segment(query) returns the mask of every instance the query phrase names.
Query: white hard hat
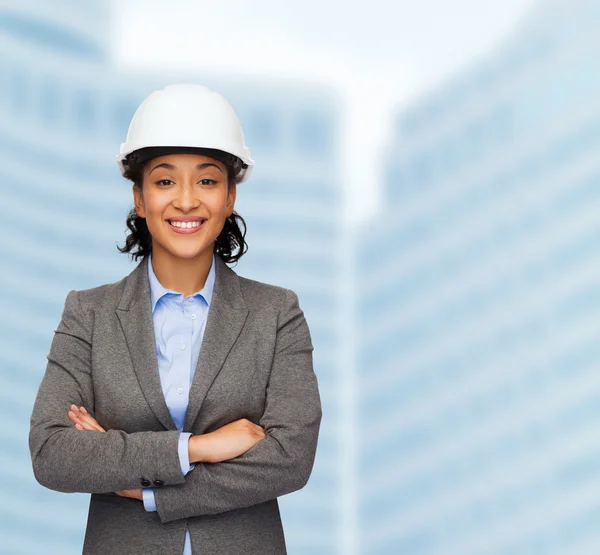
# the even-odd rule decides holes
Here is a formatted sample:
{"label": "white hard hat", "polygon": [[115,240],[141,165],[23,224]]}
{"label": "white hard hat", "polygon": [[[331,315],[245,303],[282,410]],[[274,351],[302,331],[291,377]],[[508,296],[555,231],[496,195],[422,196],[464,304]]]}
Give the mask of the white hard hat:
{"label": "white hard hat", "polygon": [[150,147],[172,147],[201,148],[218,150],[232,155],[242,160],[242,168],[238,176],[238,183],[247,181],[255,164],[245,143],[241,124],[233,108],[224,97],[203,85],[182,83],[167,85],[164,89],[153,92],[140,104],[131,121],[125,143],[120,144],[120,153],[117,157],[117,163],[122,174],[127,170],[124,163],[127,156],[136,151]]}

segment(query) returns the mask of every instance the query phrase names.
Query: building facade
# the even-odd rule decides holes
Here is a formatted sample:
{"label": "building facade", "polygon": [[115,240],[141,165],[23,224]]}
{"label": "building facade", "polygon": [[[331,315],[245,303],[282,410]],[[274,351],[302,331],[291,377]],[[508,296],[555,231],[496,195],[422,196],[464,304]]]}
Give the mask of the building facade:
{"label": "building facade", "polygon": [[592,554],[597,552],[600,485],[598,431],[600,427],[600,248],[600,75],[596,70],[600,47],[596,30],[600,19],[599,2],[544,2],[497,51],[397,114],[394,138],[387,150],[383,208],[360,233],[357,254],[358,415],[360,444],[357,466],[361,555],[425,555]]}

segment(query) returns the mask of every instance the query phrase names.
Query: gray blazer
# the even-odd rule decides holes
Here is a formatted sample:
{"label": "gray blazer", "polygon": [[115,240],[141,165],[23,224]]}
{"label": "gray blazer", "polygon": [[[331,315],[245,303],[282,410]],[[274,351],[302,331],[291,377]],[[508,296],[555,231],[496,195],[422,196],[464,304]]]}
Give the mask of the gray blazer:
{"label": "gray blazer", "polygon": [[[181,472],[177,448],[179,432],[170,415],[161,388],[155,344],[146,257],[121,281],[85,290],[70,291],[47,358],[47,366],[36,397],[30,423],[29,444],[35,480],[55,491],[91,493],[83,555],[177,555],[183,552],[186,524],[189,528],[194,555],[283,555],[286,550],[277,497],[300,489],[307,483],[313,467],[322,413],[317,378],[313,370],[313,347],[309,329],[296,295],[292,290],[241,277],[217,256],[214,290],[201,350],[190,393],[183,430],[202,435],[243,417],[265,428],[266,437],[239,457],[218,463],[198,463],[185,477]],[[107,432],[76,430],[66,414],[71,403],[85,406]],[[117,496],[115,490],[140,488],[150,482],[154,488],[158,512],[146,512],[140,500]]]}

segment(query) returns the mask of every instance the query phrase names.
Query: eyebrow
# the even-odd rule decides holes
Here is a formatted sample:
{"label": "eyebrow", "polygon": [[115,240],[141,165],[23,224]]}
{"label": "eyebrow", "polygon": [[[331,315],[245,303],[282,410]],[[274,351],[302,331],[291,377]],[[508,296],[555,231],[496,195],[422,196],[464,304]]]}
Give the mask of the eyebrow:
{"label": "eyebrow", "polygon": [[[161,163],[153,168],[149,173],[148,175],[152,173],[154,170],[158,168],[163,167],[170,170],[174,170],[178,169],[174,165],[167,163]],[[220,167],[213,163],[207,162],[208,163],[197,164],[195,169],[200,170],[210,166],[213,166],[223,173],[222,169]]]}

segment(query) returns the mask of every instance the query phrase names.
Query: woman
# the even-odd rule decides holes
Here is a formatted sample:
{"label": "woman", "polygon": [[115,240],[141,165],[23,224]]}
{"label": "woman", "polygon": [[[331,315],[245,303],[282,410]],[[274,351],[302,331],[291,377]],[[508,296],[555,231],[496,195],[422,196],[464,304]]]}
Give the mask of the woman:
{"label": "woman", "polygon": [[126,223],[130,232],[121,251],[142,260],[132,272],[118,282],[68,293],[33,409],[29,440],[34,474],[39,483],[55,491],[92,493],[83,550],[84,555],[187,554],[191,555],[286,554],[286,550],[277,497],[304,487],[312,471],[322,413],[317,381],[312,367],[312,339],[296,294],[291,290],[238,276],[228,265],[243,256],[245,243],[234,209],[237,184],[248,179],[253,166],[236,113],[222,96],[200,85],[176,84],[151,94],[137,109],[117,160],[122,174],[133,182],[134,207]]}

